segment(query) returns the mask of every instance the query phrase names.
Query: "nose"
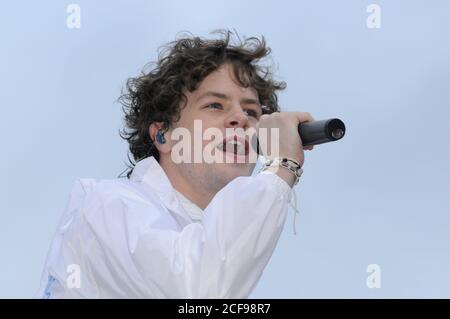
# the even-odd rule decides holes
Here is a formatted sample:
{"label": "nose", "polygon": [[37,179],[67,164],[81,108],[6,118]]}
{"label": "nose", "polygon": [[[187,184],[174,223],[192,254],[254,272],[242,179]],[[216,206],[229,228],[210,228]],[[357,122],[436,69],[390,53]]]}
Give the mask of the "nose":
{"label": "nose", "polygon": [[247,129],[248,128],[248,124],[249,122],[247,114],[246,114],[240,107],[236,109],[227,117],[226,122],[226,127],[239,128]]}

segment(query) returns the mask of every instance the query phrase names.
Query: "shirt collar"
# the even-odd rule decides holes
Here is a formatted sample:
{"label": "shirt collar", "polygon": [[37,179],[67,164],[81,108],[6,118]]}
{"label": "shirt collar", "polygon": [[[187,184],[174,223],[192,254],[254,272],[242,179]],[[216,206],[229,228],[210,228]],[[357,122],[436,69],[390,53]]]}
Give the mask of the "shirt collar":
{"label": "shirt collar", "polygon": [[184,196],[183,194],[179,192],[175,189],[175,192],[183,207],[189,215],[190,216],[192,220],[197,221],[201,220],[203,214],[203,210],[194,203]]}
{"label": "shirt collar", "polygon": [[181,204],[169,179],[157,160],[152,155],[137,162],[130,176],[131,181],[143,183],[148,191],[157,195],[167,208],[171,211],[181,216],[185,219],[190,220],[189,216]]}

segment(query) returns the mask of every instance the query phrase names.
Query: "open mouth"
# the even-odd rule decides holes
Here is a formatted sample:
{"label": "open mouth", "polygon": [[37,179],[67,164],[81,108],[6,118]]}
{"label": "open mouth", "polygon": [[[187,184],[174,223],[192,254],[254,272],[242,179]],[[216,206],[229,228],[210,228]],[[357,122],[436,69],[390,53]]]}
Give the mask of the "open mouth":
{"label": "open mouth", "polygon": [[234,135],[235,136],[231,136],[224,138],[223,142],[217,145],[216,148],[225,153],[228,153],[233,154],[237,156],[248,156],[249,152],[249,144],[246,140],[245,138]]}

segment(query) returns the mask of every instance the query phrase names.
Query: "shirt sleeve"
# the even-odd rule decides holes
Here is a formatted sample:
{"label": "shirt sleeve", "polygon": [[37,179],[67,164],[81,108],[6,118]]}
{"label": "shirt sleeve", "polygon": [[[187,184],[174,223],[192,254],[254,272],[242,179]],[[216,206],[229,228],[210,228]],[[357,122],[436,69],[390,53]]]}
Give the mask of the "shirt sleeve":
{"label": "shirt sleeve", "polygon": [[[87,213],[86,220],[95,235],[103,253],[87,254],[92,273],[103,278],[96,278],[96,282],[108,282],[108,289],[116,289],[128,296],[146,298],[247,298],[256,285],[274,250],[282,230],[286,218],[289,193],[291,189],[288,184],[274,173],[265,171],[255,176],[239,177],[233,180],[216,195],[204,211],[201,223],[190,223],[179,231],[162,226],[161,213],[149,214],[149,207],[138,201],[111,200],[95,205],[101,212],[100,216]],[[147,219],[143,221],[138,219],[145,213]],[[103,262],[97,261],[100,254]],[[156,206],[151,210],[158,211]]]}

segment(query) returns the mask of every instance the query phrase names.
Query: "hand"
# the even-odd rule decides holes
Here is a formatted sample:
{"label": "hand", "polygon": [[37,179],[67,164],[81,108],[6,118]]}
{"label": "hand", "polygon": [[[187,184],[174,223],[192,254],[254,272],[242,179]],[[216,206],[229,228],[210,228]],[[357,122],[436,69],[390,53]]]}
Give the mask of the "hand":
{"label": "hand", "polygon": [[[257,126],[258,137],[263,155],[269,159],[276,157],[284,157],[293,159],[299,162],[301,166],[303,166],[304,160],[304,150],[312,150],[314,146],[303,147],[301,139],[298,130],[298,124],[306,122],[311,122],[315,120],[310,113],[304,112],[277,112],[270,114],[265,114],[261,116]],[[271,140],[271,129],[273,129],[278,127],[279,133],[279,140]],[[260,129],[263,128],[267,129],[266,134],[260,134]],[[276,147],[278,144],[278,154],[276,154]]]}

